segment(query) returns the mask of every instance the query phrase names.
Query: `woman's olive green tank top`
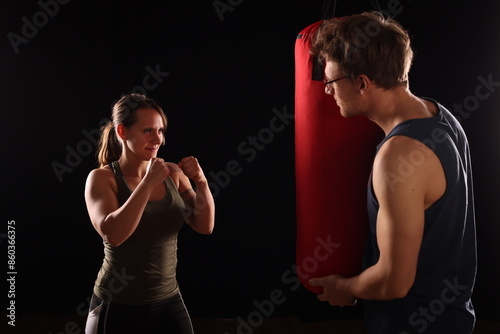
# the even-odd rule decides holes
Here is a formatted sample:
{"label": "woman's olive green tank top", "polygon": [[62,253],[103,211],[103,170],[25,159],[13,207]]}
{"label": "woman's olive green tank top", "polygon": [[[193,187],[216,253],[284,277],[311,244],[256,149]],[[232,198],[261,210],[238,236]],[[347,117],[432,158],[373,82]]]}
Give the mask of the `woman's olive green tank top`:
{"label": "woman's olive green tank top", "polygon": [[[177,252],[177,239],[178,233],[184,221],[185,205],[172,179],[169,177],[163,181],[167,192],[161,200],[148,202],[137,228],[129,238],[119,246],[115,247],[104,241],[104,259],[95,283],[94,292],[98,297],[109,302],[134,305],[155,303],[175,295],[178,291],[178,286],[176,278]],[[115,176],[118,190],[118,199],[120,206],[124,204],[130,195],[131,191],[122,174],[118,162],[114,161],[110,166]]]}

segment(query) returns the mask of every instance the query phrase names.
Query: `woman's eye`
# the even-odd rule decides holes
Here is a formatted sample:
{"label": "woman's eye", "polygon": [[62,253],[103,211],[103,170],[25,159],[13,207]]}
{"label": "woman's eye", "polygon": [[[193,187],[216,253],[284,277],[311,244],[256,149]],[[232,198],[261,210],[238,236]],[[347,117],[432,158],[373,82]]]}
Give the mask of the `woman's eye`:
{"label": "woman's eye", "polygon": [[[151,134],[155,131],[152,129],[146,129],[145,128],[144,133],[149,134]],[[157,131],[157,134],[161,136],[163,136],[165,132],[165,130],[161,129]]]}

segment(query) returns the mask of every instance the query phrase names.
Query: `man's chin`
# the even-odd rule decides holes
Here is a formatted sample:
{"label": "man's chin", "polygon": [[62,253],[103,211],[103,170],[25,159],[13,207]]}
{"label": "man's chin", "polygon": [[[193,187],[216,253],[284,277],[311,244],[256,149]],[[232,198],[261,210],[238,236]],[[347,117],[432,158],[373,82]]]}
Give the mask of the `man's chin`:
{"label": "man's chin", "polygon": [[351,109],[347,109],[340,107],[340,113],[344,118],[348,118],[353,117],[360,115],[360,113],[352,110]]}
{"label": "man's chin", "polygon": [[344,109],[340,107],[340,112],[341,116],[343,116],[345,118],[351,117],[352,116],[349,112]]}

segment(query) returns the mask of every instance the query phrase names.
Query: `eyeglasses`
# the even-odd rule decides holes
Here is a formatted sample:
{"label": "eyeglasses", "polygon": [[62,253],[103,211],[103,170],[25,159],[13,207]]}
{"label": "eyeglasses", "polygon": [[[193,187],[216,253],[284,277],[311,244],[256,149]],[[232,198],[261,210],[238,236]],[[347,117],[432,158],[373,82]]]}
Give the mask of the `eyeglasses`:
{"label": "eyeglasses", "polygon": [[327,82],[325,78],[324,80],[324,85],[327,86],[335,82],[349,77],[350,76],[346,76],[332,80],[328,81]]}

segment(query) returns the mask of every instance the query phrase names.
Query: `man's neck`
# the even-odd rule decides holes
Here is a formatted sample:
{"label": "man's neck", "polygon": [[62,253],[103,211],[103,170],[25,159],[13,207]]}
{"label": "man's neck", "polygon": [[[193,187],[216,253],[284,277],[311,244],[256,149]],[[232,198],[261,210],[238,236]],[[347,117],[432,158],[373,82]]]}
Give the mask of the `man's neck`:
{"label": "man's neck", "polygon": [[411,119],[433,117],[437,113],[432,103],[428,103],[412,94],[409,90],[404,87],[398,87],[396,88],[387,90],[379,89],[373,97],[373,102],[367,117],[380,126],[386,135],[397,125],[402,122]]}

